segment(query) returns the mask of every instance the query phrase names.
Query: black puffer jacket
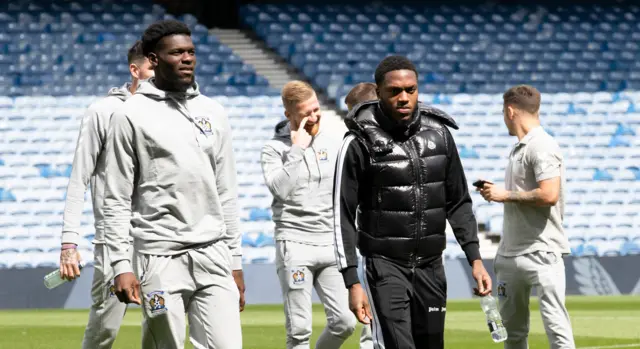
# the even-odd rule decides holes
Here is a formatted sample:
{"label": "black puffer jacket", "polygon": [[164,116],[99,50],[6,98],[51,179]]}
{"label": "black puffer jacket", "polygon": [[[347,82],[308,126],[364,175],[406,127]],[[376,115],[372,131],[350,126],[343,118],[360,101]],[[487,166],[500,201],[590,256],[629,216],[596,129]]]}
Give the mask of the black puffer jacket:
{"label": "black puffer jacket", "polygon": [[[338,180],[340,192],[337,205],[340,209],[340,236],[342,244],[338,243],[338,256],[339,266],[343,271],[353,265],[346,250],[342,253],[339,248],[355,244],[350,236],[356,234],[351,229],[353,202],[358,207],[357,238],[360,253],[365,256],[386,258],[407,266],[419,266],[440,257],[446,245],[445,229],[448,217],[461,245],[466,246],[467,256],[473,259],[479,259],[476,221],[471,209],[471,201],[455,143],[447,127],[458,128],[454,120],[442,111],[420,103],[410,123],[402,125],[384,116],[377,102],[368,102],[356,107],[345,121],[349,130],[343,149],[344,155],[339,159]],[[352,186],[357,186],[357,195],[353,197]]]}

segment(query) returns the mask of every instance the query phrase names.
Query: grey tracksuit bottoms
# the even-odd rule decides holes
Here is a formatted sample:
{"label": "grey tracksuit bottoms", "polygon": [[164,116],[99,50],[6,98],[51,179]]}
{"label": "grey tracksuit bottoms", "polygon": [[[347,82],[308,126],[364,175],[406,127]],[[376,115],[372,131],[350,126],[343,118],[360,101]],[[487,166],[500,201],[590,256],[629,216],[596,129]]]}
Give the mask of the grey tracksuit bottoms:
{"label": "grey tracksuit bottoms", "polygon": [[494,261],[494,267],[497,280],[497,290],[499,302],[499,310],[509,337],[504,345],[504,349],[528,349],[529,322],[530,320],[529,303],[532,287],[536,286],[540,305],[540,310],[545,330],[549,340],[549,348],[554,349],[575,349],[575,345],[569,315],[565,305],[565,295],[566,283],[564,262],[560,253],[544,252],[540,251],[513,257],[497,255]]}
{"label": "grey tracksuit bottoms", "polygon": [[208,246],[191,250],[180,255],[168,256],[148,255],[135,253],[133,265],[141,285],[141,297],[143,310],[142,349],[183,349],[185,338],[185,312],[188,318],[190,341],[196,349],[242,349],[242,338],[239,307],[239,292],[232,275],[231,260],[231,252],[223,241]]}
{"label": "grey tracksuit bottoms", "polygon": [[90,309],[89,318],[82,344],[82,349],[111,349],[120,327],[127,308],[126,304],[119,301],[113,291],[113,282],[114,276],[104,244],[96,244],[94,250],[94,272],[91,291],[92,305]]}
{"label": "grey tracksuit bottoms", "polygon": [[335,349],[340,348],[346,339],[354,332],[357,320],[348,307],[348,291],[345,287],[342,276],[338,270],[332,245],[311,245],[285,240],[276,241],[276,265],[283,295],[287,334],[286,349],[309,349],[312,329],[312,289],[315,289],[324,306],[327,319],[327,325],[316,343],[315,349]]}

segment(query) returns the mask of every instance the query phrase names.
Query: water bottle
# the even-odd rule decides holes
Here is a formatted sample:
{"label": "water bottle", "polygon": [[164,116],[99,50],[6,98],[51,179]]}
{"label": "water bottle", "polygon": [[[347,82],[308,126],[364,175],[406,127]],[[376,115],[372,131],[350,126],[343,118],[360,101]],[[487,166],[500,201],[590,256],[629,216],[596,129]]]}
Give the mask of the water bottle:
{"label": "water bottle", "polygon": [[[47,274],[44,278],[44,284],[48,289],[52,289],[57,287],[70,280],[68,280],[61,278],[59,269],[57,269]],[[78,265],[81,271],[84,266],[84,262],[80,261]]]}
{"label": "water bottle", "polygon": [[486,295],[480,299],[482,309],[486,316],[487,325],[488,325],[493,341],[497,343],[505,341],[507,338],[507,333],[506,329],[503,324],[500,314],[498,310],[496,299],[490,295]]}

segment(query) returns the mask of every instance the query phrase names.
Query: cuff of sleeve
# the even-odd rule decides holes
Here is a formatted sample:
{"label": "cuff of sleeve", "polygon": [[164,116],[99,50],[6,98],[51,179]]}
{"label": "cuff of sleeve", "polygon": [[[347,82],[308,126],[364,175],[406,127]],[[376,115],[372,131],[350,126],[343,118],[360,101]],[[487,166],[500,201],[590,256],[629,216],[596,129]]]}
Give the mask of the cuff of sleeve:
{"label": "cuff of sleeve", "polygon": [[348,267],[342,271],[344,281],[346,288],[348,288],[355,284],[360,283],[360,282],[357,271],[357,267]]}
{"label": "cuff of sleeve", "polygon": [[561,175],[560,169],[554,169],[553,171],[542,173],[536,176],[536,181],[539,182],[545,180],[551,179],[553,178],[560,177]]}
{"label": "cuff of sleeve", "polygon": [[463,252],[464,251],[468,261],[469,265],[472,265],[473,261],[481,259],[481,255],[479,249],[479,244],[475,242],[474,242],[466,244],[463,248]]}
{"label": "cuff of sleeve", "polygon": [[63,232],[62,235],[61,243],[63,244],[67,243],[72,244],[79,245],[79,242],[80,238],[78,233],[74,232]]}
{"label": "cuff of sleeve", "polygon": [[234,255],[236,256],[232,256],[232,270],[242,270],[242,256],[240,255]]}
{"label": "cuff of sleeve", "polygon": [[126,260],[122,260],[117,262],[113,265],[113,267],[115,276],[126,273],[133,273],[133,270],[130,261]]}

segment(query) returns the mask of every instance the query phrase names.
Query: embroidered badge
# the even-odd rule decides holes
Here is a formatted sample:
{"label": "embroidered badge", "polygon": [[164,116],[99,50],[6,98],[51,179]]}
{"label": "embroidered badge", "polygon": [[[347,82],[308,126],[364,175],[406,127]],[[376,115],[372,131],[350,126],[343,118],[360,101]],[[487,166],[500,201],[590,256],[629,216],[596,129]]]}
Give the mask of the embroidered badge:
{"label": "embroidered badge", "polygon": [[294,286],[295,285],[300,285],[304,283],[305,281],[305,274],[303,270],[301,269],[294,269],[292,272],[292,277]]}
{"label": "embroidered badge", "polygon": [[328,154],[326,149],[320,149],[317,153],[318,160],[323,161],[329,160],[328,159]]}
{"label": "embroidered badge", "polygon": [[149,306],[151,313],[156,314],[163,313],[167,311],[167,309],[165,305],[165,300],[163,296],[164,292],[165,291],[156,291],[149,293],[147,296],[149,300]]}
{"label": "embroidered badge", "polygon": [[201,132],[207,135],[211,135],[212,133],[212,126],[208,118],[204,117],[195,117],[194,119],[201,130]]}
{"label": "embroidered badge", "polygon": [[507,296],[506,287],[506,283],[501,281],[500,280],[497,287],[498,297],[502,298],[506,298]]}
{"label": "embroidered badge", "polygon": [[114,297],[115,295],[115,286],[113,282],[113,281],[109,284],[108,289],[108,297]]}

